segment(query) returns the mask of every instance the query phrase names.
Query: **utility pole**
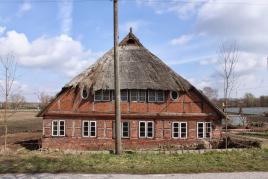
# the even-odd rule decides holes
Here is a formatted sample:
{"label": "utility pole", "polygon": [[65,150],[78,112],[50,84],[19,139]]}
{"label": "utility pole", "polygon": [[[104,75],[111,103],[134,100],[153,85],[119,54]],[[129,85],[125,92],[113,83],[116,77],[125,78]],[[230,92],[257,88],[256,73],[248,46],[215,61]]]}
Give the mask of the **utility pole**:
{"label": "utility pole", "polygon": [[118,155],[120,155],[122,151],[121,146],[121,114],[120,107],[121,109],[120,100],[120,84],[119,65],[118,46],[118,41],[119,37],[118,32],[118,0],[114,0],[114,43],[114,77],[115,95],[115,120],[116,132],[115,149],[115,153]]}

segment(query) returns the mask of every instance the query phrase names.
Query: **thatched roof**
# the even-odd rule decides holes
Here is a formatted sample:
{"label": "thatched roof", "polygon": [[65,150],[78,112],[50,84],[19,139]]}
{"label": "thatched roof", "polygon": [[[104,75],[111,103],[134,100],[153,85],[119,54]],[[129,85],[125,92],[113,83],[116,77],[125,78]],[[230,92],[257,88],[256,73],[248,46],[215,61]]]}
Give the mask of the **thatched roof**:
{"label": "thatched roof", "polygon": [[[119,47],[120,73],[120,77],[121,89],[149,89],[168,90],[183,91],[187,92],[191,90],[197,94],[213,108],[214,108],[217,113],[223,117],[226,115],[215,105],[201,92],[193,86],[186,80],[176,73],[162,61],[143,46],[135,35],[131,32],[120,42]],[[62,90],[43,110],[39,112],[38,116],[43,116],[53,102],[57,100],[62,93],[67,89],[86,86],[94,91],[101,89],[114,89],[114,80],[113,49],[112,49],[99,58],[97,62],[75,77],[68,83],[65,86]]]}
{"label": "thatched roof", "polygon": [[[151,89],[166,90],[187,91],[192,87],[190,83],[186,80],[177,74],[169,67],[162,61],[143,46],[135,35],[131,32],[120,42],[118,50],[119,50],[120,72],[120,77],[121,89]],[[96,91],[100,89],[114,89],[114,61],[113,54],[114,50],[112,49],[99,58],[96,63],[91,66],[70,81],[65,87],[69,87],[86,86]]]}

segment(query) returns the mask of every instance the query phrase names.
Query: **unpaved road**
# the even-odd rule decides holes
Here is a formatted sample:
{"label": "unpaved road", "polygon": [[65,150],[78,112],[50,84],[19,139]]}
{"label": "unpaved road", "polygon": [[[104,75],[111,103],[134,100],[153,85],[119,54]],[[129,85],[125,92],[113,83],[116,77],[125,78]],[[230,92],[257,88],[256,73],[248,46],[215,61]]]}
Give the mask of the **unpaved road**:
{"label": "unpaved road", "polygon": [[1,179],[38,179],[72,179],[70,178],[79,179],[132,179],[184,179],[268,179],[268,172],[240,172],[238,173],[212,173],[190,174],[161,174],[145,175],[141,175],[119,174],[46,174],[48,173],[40,174],[4,174],[0,175]]}

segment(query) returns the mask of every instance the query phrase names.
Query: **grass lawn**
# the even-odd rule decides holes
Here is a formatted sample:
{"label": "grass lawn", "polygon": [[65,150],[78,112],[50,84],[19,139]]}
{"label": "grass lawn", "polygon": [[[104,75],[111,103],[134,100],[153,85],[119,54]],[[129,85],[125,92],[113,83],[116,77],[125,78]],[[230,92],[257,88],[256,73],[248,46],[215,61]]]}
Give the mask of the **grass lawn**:
{"label": "grass lawn", "polygon": [[33,152],[23,151],[16,154],[12,154],[6,155],[0,154],[0,173],[12,173],[16,172],[23,173],[49,172],[56,173],[60,172],[103,173],[138,173],[142,174],[153,173],[185,173],[208,172],[223,172],[246,171],[268,171],[268,149],[250,149],[245,151],[219,152],[213,152],[201,154],[140,154],[124,154],[120,156],[116,156],[112,154],[64,154],[59,152],[49,153]]}

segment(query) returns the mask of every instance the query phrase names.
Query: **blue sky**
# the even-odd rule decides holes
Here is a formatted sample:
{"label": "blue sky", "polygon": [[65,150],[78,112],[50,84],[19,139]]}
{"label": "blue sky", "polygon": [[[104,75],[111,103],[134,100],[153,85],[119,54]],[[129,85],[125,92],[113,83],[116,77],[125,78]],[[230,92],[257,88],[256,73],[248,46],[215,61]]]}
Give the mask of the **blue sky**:
{"label": "blue sky", "polygon": [[[236,70],[237,82],[232,94],[233,97],[241,97],[246,92],[252,92],[255,96],[268,95],[267,61],[268,37],[268,2],[264,0],[251,1],[205,0],[191,0],[187,1],[175,0],[120,0],[119,5],[119,18],[120,40],[128,33],[130,25],[142,44],[158,56],[174,70],[191,82],[200,89],[206,86],[210,86],[219,90],[219,96],[222,96],[222,80],[218,74],[220,66],[217,62],[218,57],[217,53],[220,42],[236,41],[239,48],[239,59]],[[18,65],[17,76],[13,91],[22,93],[28,100],[37,101],[36,94],[43,91],[51,95],[55,94],[73,77],[94,62],[99,57],[113,46],[113,26],[112,1],[106,0],[47,0],[9,0],[0,0],[0,55],[4,56],[9,53],[15,54]]]}

